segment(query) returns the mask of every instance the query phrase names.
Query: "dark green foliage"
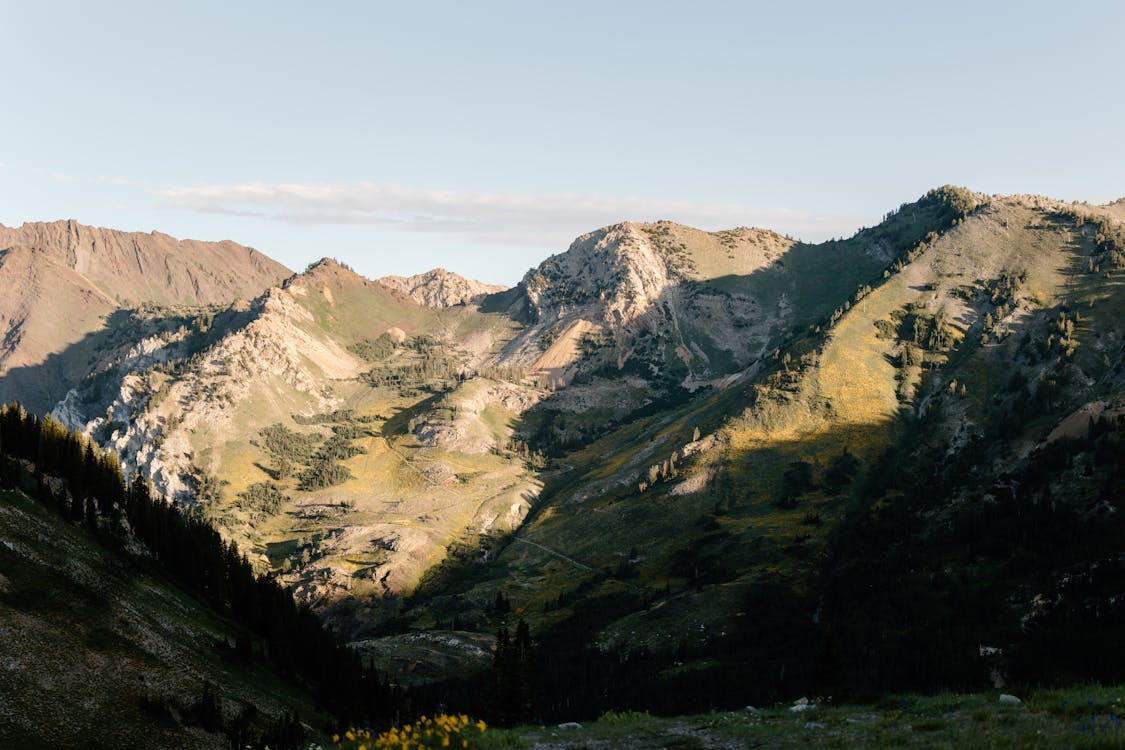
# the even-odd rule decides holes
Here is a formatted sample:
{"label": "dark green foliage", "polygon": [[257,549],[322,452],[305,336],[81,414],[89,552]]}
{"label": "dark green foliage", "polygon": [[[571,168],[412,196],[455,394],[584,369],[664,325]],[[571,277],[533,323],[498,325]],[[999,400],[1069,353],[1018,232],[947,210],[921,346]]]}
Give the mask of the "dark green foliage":
{"label": "dark green foliage", "polygon": [[202,508],[213,508],[219,506],[222,501],[222,488],[226,483],[214,475],[204,470],[197,470],[192,476],[192,489],[195,500]]}
{"label": "dark green foliage", "polygon": [[511,604],[506,594],[502,591],[498,590],[494,598],[491,612],[497,614],[508,614],[511,610]]}
{"label": "dark green foliage", "polygon": [[285,456],[290,461],[300,463],[307,463],[313,456],[319,441],[317,436],[295,432],[279,423],[262,429],[260,433],[265,450],[275,457]]}
{"label": "dark green foliage", "polygon": [[789,463],[783,474],[778,503],[780,507],[795,507],[797,500],[804,494],[814,489],[816,485],[813,479],[813,468],[811,464],[805,461],[797,461]]}
{"label": "dark green foliage", "polygon": [[353,409],[338,409],[333,411],[314,414],[307,416],[294,414],[292,418],[297,424],[308,425],[326,424],[335,426],[350,425],[355,426],[376,421],[377,417],[357,415]]}
{"label": "dark green foliage", "polygon": [[268,481],[254,484],[237,495],[236,504],[241,508],[248,510],[255,514],[261,514],[266,516],[275,515],[289,499],[283,492],[281,487],[273,482]]}
{"label": "dark green foliage", "polygon": [[346,431],[334,435],[326,440],[317,451],[315,458],[318,463],[341,461],[366,452],[363,448],[352,445],[350,434]]}
{"label": "dark green foliage", "polygon": [[456,350],[430,336],[420,335],[409,339],[405,345],[406,352],[392,362],[378,364],[362,377],[372,387],[387,387],[397,389],[400,393],[417,395],[422,392],[440,393],[448,390],[471,375],[466,371]]}
{"label": "dark green foliage", "polygon": [[[831,554],[825,565],[824,622],[830,660],[824,669],[842,684],[876,690],[945,689],[982,686],[988,675],[976,652],[981,643],[1004,646],[1010,676],[1035,683],[1080,679],[1117,680],[1125,665],[1116,641],[1125,618],[1125,563],[1120,540],[1125,537],[1125,518],[1114,507],[1125,494],[1125,421],[1115,424],[1094,422],[1085,439],[1051,441],[1016,463],[1012,471],[978,487],[995,456],[983,439],[973,440],[951,459],[945,445],[927,445],[923,430],[897,447],[874,467],[862,500],[836,532]],[[935,512],[950,514],[947,522],[933,523]]]}
{"label": "dark green foliage", "polygon": [[420,362],[394,367],[372,369],[364,377],[365,381],[373,387],[392,387],[404,392],[428,391],[436,393],[448,390],[455,384],[464,380],[466,375],[457,360],[440,355],[425,356]]}
{"label": "dark green foliage", "polygon": [[932,315],[927,314],[924,309],[914,305],[909,305],[903,316],[899,334],[900,339],[911,342],[925,350],[941,352],[950,349],[954,342],[954,331],[948,320],[944,310],[940,310]]}
{"label": "dark green foliage", "polygon": [[923,199],[938,202],[943,208],[943,218],[952,223],[962,220],[978,207],[979,202],[975,194],[966,188],[951,185],[947,185],[940,188],[930,190]]}
{"label": "dark green foliage", "polygon": [[548,464],[548,460],[545,454],[540,451],[531,449],[527,441],[518,438],[514,438],[501,445],[492,447],[492,452],[497,455],[521,458],[530,469],[537,470],[543,470]]}
{"label": "dark green foliage", "polygon": [[850,484],[859,467],[859,461],[845,447],[842,453],[834,458],[824,476],[823,481],[825,489],[829,494],[837,494],[845,485]]}
{"label": "dark green foliage", "polygon": [[296,473],[299,490],[312,491],[340,484],[352,478],[351,472],[339,462],[366,452],[364,448],[354,445],[352,441],[371,435],[369,430],[361,425],[371,420],[357,418],[352,410],[339,410],[329,413],[294,419],[305,424],[330,424],[333,434],[322,441],[318,435],[298,433],[280,424],[273,425],[262,430],[263,446],[272,456],[276,468],[274,473],[275,479],[282,480]]}
{"label": "dark green foliage", "polygon": [[313,491],[341,484],[354,477],[350,471],[344,466],[331,460],[326,459],[318,461],[300,474],[298,488],[304,491]]}
{"label": "dark green foliage", "polygon": [[535,657],[529,628],[526,622],[520,617],[514,636],[510,636],[506,627],[501,627],[498,633],[492,668],[492,685],[494,693],[494,709],[497,723],[508,727],[525,721],[531,717],[534,705],[533,693]]}
{"label": "dark green foliage", "polygon": [[386,332],[375,339],[365,339],[349,346],[348,350],[368,362],[376,363],[384,360],[392,354],[396,348],[395,342]]}

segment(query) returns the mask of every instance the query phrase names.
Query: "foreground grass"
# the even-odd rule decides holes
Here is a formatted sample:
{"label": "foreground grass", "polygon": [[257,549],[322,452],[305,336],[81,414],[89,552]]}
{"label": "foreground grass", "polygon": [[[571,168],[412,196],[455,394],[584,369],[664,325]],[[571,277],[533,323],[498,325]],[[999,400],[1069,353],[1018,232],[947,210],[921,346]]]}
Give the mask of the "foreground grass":
{"label": "foreground grass", "polygon": [[[811,701],[805,710],[795,711],[788,705],[669,718],[634,712],[608,712],[596,721],[573,725],[506,729],[492,728],[471,738],[468,746],[485,750],[643,750],[672,749],[685,750],[804,747],[843,748],[1057,748],[1094,749],[1125,748],[1125,686],[1088,685],[1062,689],[1038,690],[1022,696],[1021,706],[1001,705],[998,693],[889,696],[872,705],[833,705],[830,700]],[[341,738],[340,748],[379,747],[359,737],[354,743]],[[427,747],[397,744],[393,747]]]}

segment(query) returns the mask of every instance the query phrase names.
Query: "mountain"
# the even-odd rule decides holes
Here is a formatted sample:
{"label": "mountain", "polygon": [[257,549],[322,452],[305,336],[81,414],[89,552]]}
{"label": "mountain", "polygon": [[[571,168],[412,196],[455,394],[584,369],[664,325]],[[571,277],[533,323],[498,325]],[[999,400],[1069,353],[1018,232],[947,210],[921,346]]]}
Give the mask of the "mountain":
{"label": "mountain", "polygon": [[206,242],[176,239],[161,233],[124,232],[82,225],[73,221],[26,223],[17,228],[0,227],[0,248],[26,250],[38,254],[37,262],[50,262],[67,267],[87,280],[122,306],[135,306],[143,303],[195,305],[225,304],[255,296],[268,286],[288,276],[290,272],[275,261],[253,249],[233,242]]}
{"label": "mountain", "polygon": [[[677,343],[677,300],[654,306],[663,275],[632,270],[665,268],[626,225],[581,239],[570,251],[608,259],[601,265],[560,256],[528,275],[521,287],[526,318],[545,329],[570,316],[605,330],[610,363],[629,376],[635,329],[655,339],[637,369],[638,406],[624,416],[591,396],[600,388],[620,394],[609,369],[588,371],[592,348],[570,360],[572,381],[524,414],[521,429],[554,457],[535,507],[515,535],[496,541],[487,564],[444,565],[410,601],[410,617],[419,624],[487,617],[499,592],[527,614],[549,651],[566,655],[546,666],[557,684],[631,658],[633,680],[616,673],[618,701],[647,694],[647,686],[716,701],[736,686],[749,701],[748,667],[764,675],[758,686],[767,696],[824,687],[929,688],[986,681],[990,675],[976,647],[991,643],[1010,655],[1000,671],[1040,680],[1063,674],[1109,676],[1115,667],[1096,657],[1121,614],[1122,588],[1093,572],[1119,568],[1125,374],[1123,351],[1125,236],[1110,207],[1077,206],[1034,196],[987,196],[946,187],[890,213],[880,225],[820,246],[790,245],[737,283],[765,314],[747,322],[762,335],[757,358],[732,357],[709,386],[653,400],[651,384],[668,371],[692,385],[692,360],[666,355]],[[709,357],[714,342],[696,314],[690,339]],[[679,299],[698,300],[707,289],[686,279],[676,287]],[[582,280],[580,266],[602,277],[590,287]],[[567,401],[586,389],[585,408]],[[1037,660],[1052,642],[1056,657]]]}
{"label": "mountain", "polygon": [[[108,447],[183,507],[214,522],[260,569],[272,572],[352,643],[406,680],[439,680],[486,665],[489,636],[518,613],[537,635],[544,715],[686,700],[699,707],[833,689],[939,689],[1010,674],[1045,680],[1045,644],[1065,640],[1053,659],[1059,673],[1101,678],[1117,662],[1095,658],[1120,616],[1121,586],[1096,572],[1120,566],[1125,315],[1122,205],[1069,204],[1038,196],[990,196],[947,185],[901,206],[849,238],[811,245],[760,228],[707,232],[666,222],[618,224],[591,232],[528,272],[514,289],[491,292],[437,271],[410,279],[370,281],[327,259],[245,301],[207,308],[149,306],[118,311],[105,331],[58,354],[75,366],[69,387],[51,389],[53,416]],[[993,643],[1008,656],[1000,666],[983,664],[978,646]]]}
{"label": "mountain", "polygon": [[35,411],[48,411],[84,372],[94,338],[115,325],[117,311],[146,304],[171,305],[228,305],[237,300],[252,298],[290,274],[283,266],[254,250],[231,242],[213,243],[174,239],[159,233],[129,233],[85,226],[72,221],[28,223],[16,228],[0,227],[0,286],[7,291],[0,300],[0,402],[18,398]]}
{"label": "mountain", "polygon": [[382,595],[410,589],[447,546],[465,535],[513,528],[539,489],[531,470],[510,449],[513,419],[541,395],[515,371],[494,365],[495,354],[516,332],[511,319],[462,305],[441,309],[424,308],[407,296],[325,258],[254,300],[212,313],[135,313],[129,325],[144,332],[143,347],[134,346],[135,334],[97,352],[96,375],[83,380],[52,412],[57,419],[90,435],[119,454],[128,474],[139,469],[165,495],[208,516],[260,566],[276,571],[300,599],[325,611],[342,599],[347,605],[332,622],[352,635],[371,628],[355,611],[355,605],[377,606]]}
{"label": "mountain", "polygon": [[383,285],[406,294],[420,305],[436,308],[443,308],[459,305],[479,304],[486,296],[504,291],[505,287],[487,284],[466,278],[437,267],[425,273],[407,277],[395,276],[384,276],[377,280]]}

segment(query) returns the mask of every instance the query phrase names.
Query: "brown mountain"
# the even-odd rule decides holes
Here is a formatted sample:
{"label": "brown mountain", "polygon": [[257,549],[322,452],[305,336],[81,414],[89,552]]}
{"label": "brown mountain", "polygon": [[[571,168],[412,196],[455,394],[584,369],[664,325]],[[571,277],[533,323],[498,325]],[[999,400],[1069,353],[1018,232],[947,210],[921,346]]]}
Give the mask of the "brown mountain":
{"label": "brown mountain", "polygon": [[17,228],[0,227],[0,367],[0,401],[19,396],[33,410],[47,410],[54,404],[55,395],[81,375],[86,357],[80,353],[91,345],[91,335],[102,329],[116,311],[145,304],[176,305],[224,305],[257,295],[291,274],[285,267],[253,249],[229,241],[216,243],[176,239],[160,233],[123,232],[81,225],[71,220],[48,223],[27,223]]}

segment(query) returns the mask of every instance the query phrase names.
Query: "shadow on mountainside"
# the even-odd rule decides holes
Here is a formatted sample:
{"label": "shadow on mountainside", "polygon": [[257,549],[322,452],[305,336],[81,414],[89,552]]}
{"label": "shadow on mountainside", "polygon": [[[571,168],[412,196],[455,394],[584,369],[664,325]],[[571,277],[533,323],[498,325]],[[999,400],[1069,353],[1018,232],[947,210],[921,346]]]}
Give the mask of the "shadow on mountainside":
{"label": "shadow on mountainside", "polygon": [[102,327],[85,335],[82,339],[49,356],[42,363],[12,368],[0,381],[0,403],[17,400],[31,413],[48,414],[73,388],[81,391],[80,407],[88,420],[100,416],[116,395],[115,384],[125,374],[117,367],[131,355],[136,357],[140,343],[149,337],[164,334],[173,335],[180,340],[170,348],[176,362],[185,362],[202,352],[224,335],[247,324],[256,314],[254,308],[243,309],[236,306],[227,308],[217,307],[193,308],[189,307],[169,308],[148,307],[116,310],[107,316]]}
{"label": "shadow on mountainside", "polygon": [[[1053,425],[1104,388],[1119,392],[1122,374],[1120,338],[1122,276],[1083,271],[1085,244],[1069,244],[1064,295],[1057,305],[1006,321],[1003,347],[982,337],[989,296],[979,289],[967,297],[960,344],[924,375],[918,400],[930,401],[925,419],[902,406],[885,421],[841,423],[826,415],[820,426],[792,439],[754,439],[765,418],[784,431],[786,415],[816,407],[798,387],[755,388],[786,369],[771,361],[751,382],[691,396],[661,412],[623,419],[587,447],[566,451],[542,477],[546,487],[519,530],[488,542],[489,556],[467,548],[432,571],[407,603],[407,620],[440,610],[440,619],[495,628],[519,615],[532,622],[544,645],[590,667],[581,650],[594,644],[616,664],[626,651],[658,660],[661,686],[672,672],[706,700],[736,703],[805,690],[982,687],[990,678],[977,646],[1020,633],[1015,614],[995,607],[1013,593],[1013,580],[994,572],[1021,537],[1004,538],[984,569],[961,559],[952,575],[926,566],[929,583],[914,574],[931,539],[943,539],[943,502],[1003,480],[1005,469],[1027,458],[1017,438],[1041,441]],[[1082,307],[1071,356],[1047,343],[1051,322]],[[721,428],[730,441],[726,448],[708,449],[669,468],[668,459],[692,442],[697,427],[704,437]],[[1045,374],[1033,401],[1022,391],[1015,370]],[[872,652],[882,623],[894,633],[884,653]],[[866,605],[849,609],[845,592],[861,587]],[[511,600],[512,613],[489,609],[498,591]],[[1078,552],[1081,538],[1067,532],[1057,541]],[[649,695],[643,679],[620,695]],[[905,285],[915,296],[934,292],[928,284]],[[959,396],[944,386],[953,381],[970,384]],[[863,567],[864,555],[883,561],[879,570]],[[778,399],[779,410],[764,409],[763,394]],[[552,663],[556,677],[566,684],[566,667]],[[845,653],[862,647],[868,665]],[[828,594],[833,595],[831,617],[820,609]],[[670,668],[692,662],[690,678]],[[982,505],[971,510],[998,524]],[[636,705],[660,705],[657,695]]]}
{"label": "shadow on mountainside", "polygon": [[132,321],[132,312],[127,310],[116,310],[106,317],[104,324],[100,329],[87,333],[82,339],[67,346],[61,351],[49,354],[41,363],[11,368],[0,380],[0,402],[19,401],[30,412],[42,415],[50,412],[56,404],[65,398],[69,390],[76,387],[82,379],[91,373],[100,356],[114,345],[115,339],[119,345],[121,330]]}

